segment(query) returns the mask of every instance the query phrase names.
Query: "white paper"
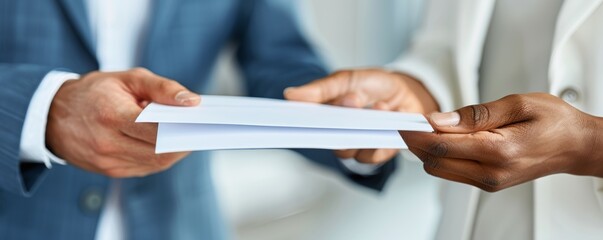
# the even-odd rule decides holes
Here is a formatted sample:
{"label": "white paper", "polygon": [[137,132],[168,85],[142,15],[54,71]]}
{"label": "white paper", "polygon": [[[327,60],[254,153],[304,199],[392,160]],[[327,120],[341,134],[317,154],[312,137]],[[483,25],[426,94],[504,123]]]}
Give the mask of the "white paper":
{"label": "white paper", "polygon": [[157,153],[211,150],[238,149],[262,149],[266,148],[277,149],[373,149],[377,148],[406,149],[406,145],[396,130],[357,130],[335,129],[300,128],[232,125],[186,124],[160,123],[156,148]]}
{"label": "white paper", "polygon": [[153,103],[146,107],[136,121],[159,123],[156,148],[157,153],[192,151],[234,149],[295,148],[336,149],[374,149],[378,148],[401,149],[407,148],[397,130],[432,132],[433,128],[422,115],[361,109],[354,109],[323,105],[268,99],[241,97],[213,96],[203,96],[201,105],[194,107],[181,107],[167,106]]}
{"label": "white paper", "polygon": [[416,114],[360,109],[355,109],[324,105],[286,101],[282,100],[251,98],[247,97],[203,96],[201,105],[194,107],[181,107],[167,106],[153,103],[146,107],[136,121],[141,122],[182,123],[211,124],[291,127],[343,129],[384,130],[405,130],[409,128],[426,130],[431,128],[424,117],[420,114]]}

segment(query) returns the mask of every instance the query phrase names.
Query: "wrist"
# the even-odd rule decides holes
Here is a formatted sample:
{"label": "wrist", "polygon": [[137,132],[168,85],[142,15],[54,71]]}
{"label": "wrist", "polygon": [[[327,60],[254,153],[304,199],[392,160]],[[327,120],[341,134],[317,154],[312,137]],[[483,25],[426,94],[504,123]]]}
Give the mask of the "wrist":
{"label": "wrist", "polygon": [[[63,119],[69,115],[68,111],[70,109],[68,105],[69,101],[68,93],[72,91],[73,86],[76,82],[76,78],[72,78],[65,81],[60,87],[52,100],[49,110],[47,118],[47,125],[45,133],[45,145],[51,159],[59,159],[63,156],[57,151],[56,146],[59,144],[55,142],[60,138],[61,128],[61,119]],[[64,163],[64,159],[62,162]]]}
{"label": "wrist", "polygon": [[600,135],[603,128],[603,118],[593,116],[594,122],[593,129],[588,129],[593,132],[591,132],[592,144],[593,142],[591,156],[593,156],[595,163],[595,168],[597,169],[597,173],[595,176],[599,177],[603,177],[603,140]]}
{"label": "wrist", "polygon": [[48,129],[48,124],[47,120],[50,114],[50,108],[58,90],[68,80],[79,76],[73,73],[58,71],[53,71],[46,74],[44,78],[40,81],[38,88],[32,97],[24,120],[20,145],[20,155],[21,161],[28,162],[39,162],[43,163],[49,168],[52,162],[57,162],[47,154],[48,150],[46,146],[46,132]]}
{"label": "wrist", "polygon": [[583,162],[579,160],[587,161],[587,164],[580,164],[583,166],[578,166],[579,171],[577,171],[579,175],[585,175],[590,176],[603,177],[603,140],[600,135],[603,128],[603,118],[587,115],[588,119],[584,125],[585,136],[583,146],[585,147],[584,154],[581,154],[577,162]]}

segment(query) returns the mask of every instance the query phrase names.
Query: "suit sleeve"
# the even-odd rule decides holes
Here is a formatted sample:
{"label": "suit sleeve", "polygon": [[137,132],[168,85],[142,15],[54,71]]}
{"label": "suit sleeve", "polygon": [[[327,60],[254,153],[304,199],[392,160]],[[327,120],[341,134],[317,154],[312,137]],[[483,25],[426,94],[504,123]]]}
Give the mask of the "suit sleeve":
{"label": "suit sleeve", "polygon": [[20,159],[20,143],[23,126],[31,98],[32,98],[44,76],[53,69],[41,66],[24,64],[8,64],[0,63],[0,109],[0,152],[0,190],[5,191],[24,196],[30,196],[43,177],[46,171],[46,166],[41,163],[23,163]]}
{"label": "suit sleeve", "polygon": [[[246,81],[246,87],[249,95],[258,97],[277,98],[282,99],[284,89],[290,86],[298,86],[326,76],[327,72],[323,64],[303,34],[297,20],[296,8],[297,0],[244,0],[243,4],[239,32],[239,47],[237,51],[237,58]],[[380,173],[373,176],[360,176],[349,171],[336,157],[332,151],[322,150],[296,150],[313,161],[342,173],[349,179],[361,185],[378,190],[382,189],[395,168],[395,160],[382,167]]]}
{"label": "suit sleeve", "polygon": [[456,106],[462,106],[462,101],[459,94],[453,94],[459,89],[454,69],[454,57],[453,48],[456,43],[455,41],[456,17],[458,4],[454,1],[444,0],[431,0],[426,3],[423,22],[415,34],[408,51],[403,54],[393,63],[386,67],[391,70],[401,72],[411,76],[422,82],[439,104],[442,111],[450,111],[454,110]]}

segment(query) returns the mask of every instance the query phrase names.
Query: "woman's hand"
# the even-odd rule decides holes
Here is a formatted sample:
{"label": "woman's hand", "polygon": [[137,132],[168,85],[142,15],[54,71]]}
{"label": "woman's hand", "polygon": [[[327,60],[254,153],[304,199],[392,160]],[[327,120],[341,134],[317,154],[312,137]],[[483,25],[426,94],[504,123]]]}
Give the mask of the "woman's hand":
{"label": "woman's hand", "polygon": [[603,134],[600,119],[578,110],[551,94],[532,94],[512,95],[493,102],[465,107],[450,113],[434,113],[428,118],[437,133],[400,132],[412,152],[424,162],[424,169],[430,174],[446,179],[472,185],[491,192],[496,191],[552,174],[563,173],[603,177],[603,146],[600,146],[599,135]]}

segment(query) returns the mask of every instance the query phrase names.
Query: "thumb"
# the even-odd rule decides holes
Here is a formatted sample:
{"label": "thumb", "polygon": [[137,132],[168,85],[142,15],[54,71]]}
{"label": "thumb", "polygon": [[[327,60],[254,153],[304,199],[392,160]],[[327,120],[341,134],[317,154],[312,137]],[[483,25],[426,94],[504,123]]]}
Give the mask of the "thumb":
{"label": "thumb", "polygon": [[441,113],[433,113],[429,115],[428,120],[437,131],[451,133],[469,133],[494,129],[528,119],[528,115],[523,110],[510,96],[490,103],[473,105],[461,108],[453,112]]}
{"label": "thumb", "polygon": [[131,89],[140,97],[146,100],[162,104],[180,106],[195,106],[199,104],[202,98],[197,94],[193,93],[176,81],[161,77],[145,69],[137,69],[127,72],[131,75],[126,78]]}
{"label": "thumb", "polygon": [[284,94],[285,98],[289,100],[298,101],[320,103],[326,103],[345,95],[350,88],[349,86],[353,74],[349,71],[345,71],[336,73],[324,78],[299,87],[292,87],[285,89]]}

